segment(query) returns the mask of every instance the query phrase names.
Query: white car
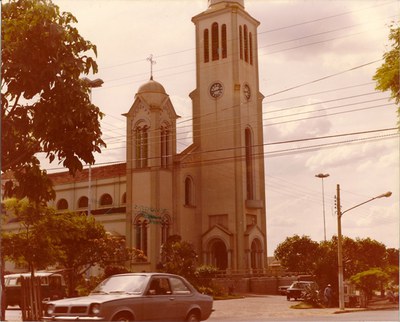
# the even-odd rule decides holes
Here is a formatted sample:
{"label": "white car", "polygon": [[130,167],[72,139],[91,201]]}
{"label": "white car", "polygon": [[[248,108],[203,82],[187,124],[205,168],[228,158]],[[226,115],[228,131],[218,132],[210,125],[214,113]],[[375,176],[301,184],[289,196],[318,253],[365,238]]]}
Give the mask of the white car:
{"label": "white car", "polygon": [[48,302],[46,306],[43,321],[202,321],[208,319],[212,311],[213,301],[212,297],[200,293],[184,278],[173,274],[155,273],[130,273],[111,276],[96,287],[89,296],[66,299]]}

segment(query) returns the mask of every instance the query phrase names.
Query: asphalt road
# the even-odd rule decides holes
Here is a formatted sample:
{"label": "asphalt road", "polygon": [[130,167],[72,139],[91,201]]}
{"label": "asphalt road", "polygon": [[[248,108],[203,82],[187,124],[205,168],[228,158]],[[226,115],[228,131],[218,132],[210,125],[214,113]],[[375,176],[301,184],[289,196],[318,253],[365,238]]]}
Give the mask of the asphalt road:
{"label": "asphalt road", "polygon": [[[292,301],[288,302],[284,296],[275,296],[263,295],[261,296],[250,296],[240,299],[218,301],[214,301],[214,311],[208,321],[248,322],[267,321],[317,321],[321,322],[328,321],[380,321],[385,322],[400,321],[400,318],[398,309],[384,310],[362,311],[346,309],[344,313],[337,313],[339,308],[311,309],[293,309],[289,307],[299,302]],[[21,322],[21,312],[16,306],[6,311],[6,319],[10,322]]]}

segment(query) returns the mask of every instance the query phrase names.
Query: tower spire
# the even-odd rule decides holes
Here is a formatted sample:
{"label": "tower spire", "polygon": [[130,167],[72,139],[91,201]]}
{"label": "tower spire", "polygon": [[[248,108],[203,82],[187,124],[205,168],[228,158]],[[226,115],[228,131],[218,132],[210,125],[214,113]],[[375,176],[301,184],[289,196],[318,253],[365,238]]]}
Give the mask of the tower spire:
{"label": "tower spire", "polygon": [[150,80],[153,80],[153,65],[157,63],[155,62],[157,61],[153,60],[153,54],[150,54],[148,58],[146,60],[150,62]]}

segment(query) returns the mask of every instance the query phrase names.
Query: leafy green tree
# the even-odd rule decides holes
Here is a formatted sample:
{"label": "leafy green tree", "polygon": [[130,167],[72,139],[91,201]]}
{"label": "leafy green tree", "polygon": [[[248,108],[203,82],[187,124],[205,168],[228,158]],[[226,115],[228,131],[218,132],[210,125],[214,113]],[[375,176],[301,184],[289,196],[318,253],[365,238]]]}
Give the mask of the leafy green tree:
{"label": "leafy green tree", "polygon": [[379,268],[372,268],[361,272],[351,277],[350,276],[350,281],[357,287],[363,291],[364,297],[364,303],[367,304],[368,299],[372,298],[373,291],[382,289],[382,284],[387,282],[390,276],[386,272]]}
{"label": "leafy green tree", "polygon": [[62,213],[55,216],[53,220],[47,222],[47,233],[58,232],[52,235],[53,239],[53,244],[59,251],[58,265],[66,269],[68,289],[68,294],[72,296],[82,276],[88,269],[101,261],[106,256],[103,245],[103,241],[106,237],[106,232],[104,228],[100,223],[96,222],[93,216],[87,216],[83,214],[69,213]]}
{"label": "leafy green tree", "polygon": [[19,225],[18,232],[14,233],[3,231],[2,236],[1,250],[4,257],[16,263],[27,265],[32,272],[35,269],[42,269],[49,265],[54,264],[57,258],[57,251],[53,246],[51,236],[47,234],[47,230],[45,220],[55,215],[53,210],[31,202],[27,199],[20,200],[16,199],[7,199],[3,204],[7,212],[12,213],[14,219]]}
{"label": "leafy green tree", "polygon": [[[391,91],[391,98],[394,99],[396,104],[399,104],[400,100],[400,32],[400,28],[393,23],[390,27],[389,39],[392,43],[391,44],[391,50],[390,50],[383,54],[384,62],[377,70],[373,78],[377,83],[376,88],[381,91]],[[398,110],[399,121],[397,122],[400,128],[400,106]]]}
{"label": "leafy green tree", "polygon": [[198,256],[194,249],[193,245],[187,242],[182,240],[181,236],[177,235],[173,235],[168,238],[166,243],[162,245],[161,250],[162,263],[159,264],[159,270],[164,272],[171,273],[183,276],[191,280],[194,278],[197,265],[197,260]]}
{"label": "leafy green tree", "polygon": [[61,13],[58,7],[49,0],[11,0],[2,4],[2,22],[1,35],[2,41],[1,64],[1,126],[2,130],[1,145],[1,172],[12,171],[18,184],[9,181],[4,192],[6,196],[26,197],[36,201],[47,201],[54,198],[54,191],[45,171],[41,170],[37,154],[42,153],[51,163],[55,160],[67,167],[72,174],[83,167],[82,163],[94,164],[94,154],[106,145],[101,138],[100,121],[103,115],[97,107],[91,103],[88,84],[81,79],[81,74],[97,73],[97,65],[91,55],[97,55],[96,46],[80,36],[77,29],[73,26],[78,20],[70,13]]}
{"label": "leafy green tree", "polygon": [[280,243],[277,247],[274,253],[275,257],[281,262],[281,265],[290,271],[299,272],[309,273],[313,273],[315,269],[315,266],[318,253],[319,244],[316,242],[311,240],[310,236],[301,236],[295,235],[292,237],[287,237],[284,242]]}

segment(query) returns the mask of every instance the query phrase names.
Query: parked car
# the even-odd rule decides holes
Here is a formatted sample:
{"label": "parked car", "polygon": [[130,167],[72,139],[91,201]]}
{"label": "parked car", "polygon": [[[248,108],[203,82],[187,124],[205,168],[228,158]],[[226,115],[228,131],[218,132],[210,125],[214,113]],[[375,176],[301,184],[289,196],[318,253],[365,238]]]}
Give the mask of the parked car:
{"label": "parked car", "polygon": [[314,291],[318,291],[318,286],[315,282],[311,281],[296,281],[291,284],[291,285],[286,291],[287,300],[290,301],[293,297],[295,300],[299,299],[303,299],[305,295],[307,290]]}
{"label": "parked car", "polygon": [[157,273],[129,273],[114,275],[104,280],[87,296],[48,302],[46,306],[43,321],[70,321],[74,320],[85,321],[201,321],[208,319],[212,311],[213,301],[212,297],[200,293],[184,278],[173,274]]}
{"label": "parked car", "polygon": [[[64,279],[62,275],[58,273],[50,272],[35,272],[35,277],[40,277],[40,292],[42,301],[55,300],[64,298],[66,295],[66,287]],[[18,273],[16,274],[10,274],[4,276],[5,286],[5,291],[6,307],[11,306],[17,305],[21,306],[21,282],[22,278],[31,278],[31,273]]]}

